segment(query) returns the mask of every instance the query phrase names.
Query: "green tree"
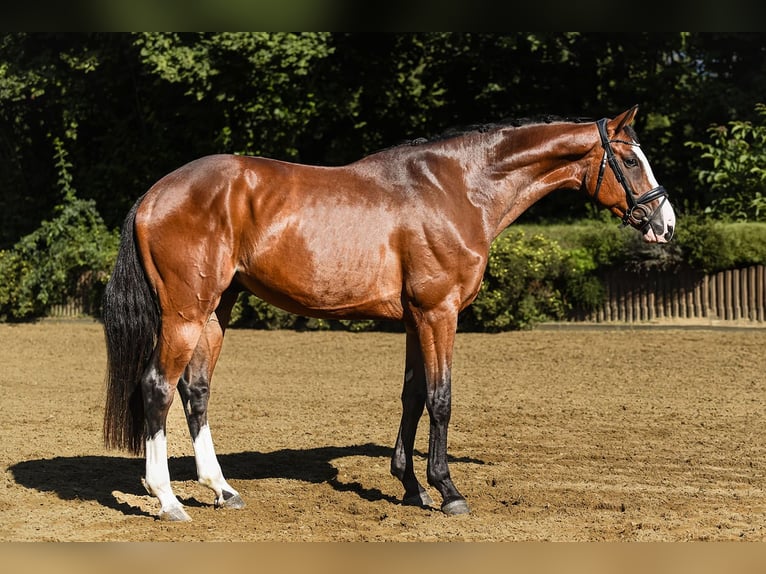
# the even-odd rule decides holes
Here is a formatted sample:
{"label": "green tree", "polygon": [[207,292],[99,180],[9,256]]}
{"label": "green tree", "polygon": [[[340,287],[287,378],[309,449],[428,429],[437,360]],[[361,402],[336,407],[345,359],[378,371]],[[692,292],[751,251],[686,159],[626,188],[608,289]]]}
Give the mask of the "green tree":
{"label": "green tree", "polygon": [[0,37],[0,145],[5,153],[0,154],[0,184],[4,189],[0,202],[0,247],[9,246],[52,214],[57,201],[51,143],[57,137],[66,139],[73,173],[83,198],[95,200],[109,226],[118,226],[132,202],[162,175],[190,160],[209,153],[224,152],[260,153],[286,158],[296,155],[297,143],[317,111],[314,63],[329,53],[328,34],[49,34],[15,33]]}
{"label": "green tree", "polygon": [[708,128],[709,142],[688,141],[687,146],[701,151],[701,158],[709,160],[708,167],[697,171],[698,180],[703,184],[703,190],[709,190],[709,202],[705,212],[718,217],[723,217],[738,221],[766,221],[766,105],[759,103],[754,107],[759,116],[760,123],[736,120],[731,121],[726,125],[715,125]]}
{"label": "green tree", "polygon": [[134,41],[140,49],[141,62],[149,72],[167,83],[180,85],[188,106],[195,108],[197,117],[203,110],[216,120],[209,135],[220,150],[261,155],[276,155],[286,159],[298,157],[296,145],[299,137],[317,113],[318,95],[312,81],[317,61],[327,57],[334,50],[329,44],[330,35],[326,33],[260,33],[179,34],[175,33],[147,33],[139,35]]}

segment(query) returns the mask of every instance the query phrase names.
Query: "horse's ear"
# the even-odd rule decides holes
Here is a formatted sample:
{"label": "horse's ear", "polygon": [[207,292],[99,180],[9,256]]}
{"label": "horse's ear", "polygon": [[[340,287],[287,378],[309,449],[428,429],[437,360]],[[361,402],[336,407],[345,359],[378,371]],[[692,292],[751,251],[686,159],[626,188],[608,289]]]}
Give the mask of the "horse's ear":
{"label": "horse's ear", "polygon": [[638,105],[634,105],[634,106],[616,117],[609,122],[609,128],[613,129],[613,134],[619,134],[624,128],[632,123],[638,110]]}

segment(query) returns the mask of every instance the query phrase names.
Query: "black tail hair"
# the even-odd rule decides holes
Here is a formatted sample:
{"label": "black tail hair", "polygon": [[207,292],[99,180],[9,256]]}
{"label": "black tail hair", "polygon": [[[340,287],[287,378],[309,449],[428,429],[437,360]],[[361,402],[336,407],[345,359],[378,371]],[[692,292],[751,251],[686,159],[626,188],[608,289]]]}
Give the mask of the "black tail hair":
{"label": "black tail hair", "polygon": [[156,295],[148,280],[135,244],[134,224],[137,210],[143,197],[133,205],[126,218],[122,229],[121,242],[115,266],[104,292],[103,303],[103,320],[107,353],[106,396],[103,430],[104,443],[107,447],[125,449],[135,454],[142,454],[145,440],[144,407],[141,379],[154,350],[160,328],[160,313]]}

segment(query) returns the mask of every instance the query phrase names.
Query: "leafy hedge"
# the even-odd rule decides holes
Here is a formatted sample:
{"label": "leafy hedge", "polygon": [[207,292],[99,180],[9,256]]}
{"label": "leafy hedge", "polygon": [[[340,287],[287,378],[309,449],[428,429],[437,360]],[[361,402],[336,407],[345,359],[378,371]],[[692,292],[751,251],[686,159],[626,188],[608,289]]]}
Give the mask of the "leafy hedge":
{"label": "leafy hedge", "polygon": [[759,121],[754,122],[738,120],[729,121],[727,125],[713,125],[708,128],[708,142],[685,141],[687,147],[698,150],[702,159],[709,160],[709,168],[696,170],[697,177],[712,199],[704,212],[720,218],[724,217],[736,221],[755,221],[766,222],[766,195],[763,190],[766,185],[766,103],[757,103],[754,109]]}
{"label": "leafy hedge", "polygon": [[117,232],[109,231],[95,208],[95,202],[71,197],[58,207],[56,217],[48,221],[44,221],[38,229],[23,238],[10,250],[0,250],[0,275],[3,279],[0,285],[0,319],[8,321],[28,320],[45,316],[52,305],[64,303],[71,297],[85,298],[85,309],[96,315],[100,314],[101,296],[116,258],[119,237]]}
{"label": "leafy hedge", "polygon": [[594,273],[596,265],[592,256],[582,247],[565,251],[556,241],[539,234],[528,235],[523,228],[510,230],[497,239],[492,248],[482,288],[472,306],[467,309],[461,323],[461,329],[493,332],[528,328],[539,322],[551,319],[563,319],[575,307],[590,307],[598,305],[603,297],[603,288]]}
{"label": "leafy hedge", "polygon": [[648,268],[672,269],[682,266],[708,273],[766,263],[766,222],[727,222],[714,219],[704,215],[680,216],[674,240],[667,245],[645,244],[634,230],[622,227],[610,220],[589,220],[579,224],[546,226],[540,225],[520,226],[530,233],[540,233],[555,241],[568,250],[580,248],[585,249],[593,259],[597,269],[624,266],[635,269]]}
{"label": "leafy hedge", "polygon": [[766,222],[738,222],[726,223],[703,217],[689,217],[684,220],[678,231],[677,248],[681,251],[680,258],[689,266],[707,273],[711,273],[727,269],[737,268],[766,263]]}

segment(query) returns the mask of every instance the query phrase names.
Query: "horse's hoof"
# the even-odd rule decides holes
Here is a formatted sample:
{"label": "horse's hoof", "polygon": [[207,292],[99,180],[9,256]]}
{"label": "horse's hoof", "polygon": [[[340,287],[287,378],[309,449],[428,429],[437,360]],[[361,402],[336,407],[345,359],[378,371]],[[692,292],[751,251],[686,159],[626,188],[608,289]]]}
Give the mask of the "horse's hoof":
{"label": "horse's hoof", "polygon": [[169,510],[165,511],[161,511],[159,517],[161,521],[184,522],[191,521],[191,518],[182,507],[174,507]]}
{"label": "horse's hoof", "polygon": [[469,514],[470,510],[467,503],[464,499],[457,499],[444,504],[443,504],[441,508],[442,512],[447,515],[454,515]]}
{"label": "horse's hoof", "polygon": [[403,497],[402,504],[407,506],[430,507],[434,506],[434,502],[430,495],[424,490],[422,490],[418,493],[413,495]]}
{"label": "horse's hoof", "polygon": [[[232,494],[224,491],[224,499],[220,503],[217,499],[215,506],[217,508],[236,509],[240,509],[245,508],[246,504],[239,494]],[[225,495],[229,495],[228,499]]]}

